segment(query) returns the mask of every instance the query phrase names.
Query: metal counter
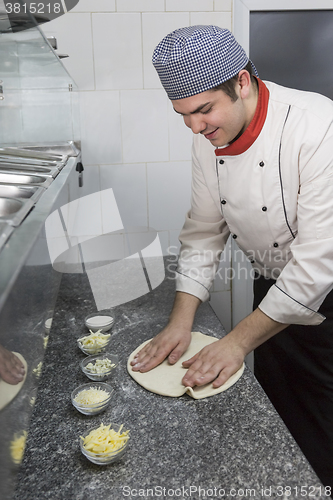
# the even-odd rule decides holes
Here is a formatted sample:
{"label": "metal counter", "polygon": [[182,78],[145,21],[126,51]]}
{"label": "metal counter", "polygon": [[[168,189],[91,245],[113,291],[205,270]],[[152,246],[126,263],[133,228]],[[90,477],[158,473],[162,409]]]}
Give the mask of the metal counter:
{"label": "metal counter", "polygon": [[[39,381],[40,371],[43,361],[55,304],[62,275],[54,270],[50,260],[45,232],[45,221],[51,212],[70,201],[70,192],[74,186],[78,186],[78,174],[74,169],[80,157],[71,157],[47,189],[43,188],[36,199],[37,189],[32,194],[33,206],[19,226],[15,227],[4,221],[1,222],[2,233],[6,239],[0,252],[0,344],[7,349],[22,354],[28,365],[27,377],[24,385],[17,397],[7,406],[0,413],[0,500],[7,500],[12,498],[17,479],[18,465],[14,463],[11,453],[11,442],[29,429],[31,415]],[[14,186],[22,191],[21,196],[28,196],[23,186]],[[6,185],[0,185],[1,190],[6,190]]]}

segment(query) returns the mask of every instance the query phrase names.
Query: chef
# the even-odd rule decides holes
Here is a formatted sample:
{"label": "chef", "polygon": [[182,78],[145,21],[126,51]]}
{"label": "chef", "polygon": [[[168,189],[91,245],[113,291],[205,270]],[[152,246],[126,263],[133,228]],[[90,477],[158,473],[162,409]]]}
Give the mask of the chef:
{"label": "chef", "polygon": [[289,89],[259,79],[255,67],[229,31],[215,26],[194,26],[176,30],[165,37],[157,46],[153,55],[153,63],[175,111],[194,132],[191,207],[180,235],[181,246],[177,275],[175,302],[168,324],[133,360],[133,370],[147,372],[167,358],[171,364],[175,363],[188,347],[195,313],[201,302],[207,301],[220,256],[230,234],[251,262],[255,271],[254,288],[254,310],[226,336],[183,363],[187,370],[182,382],[187,386],[211,384],[218,388],[240,367],[248,353],[255,349],[255,374],[324,485],[333,486],[333,291],[333,209],[333,102],[318,94]]}

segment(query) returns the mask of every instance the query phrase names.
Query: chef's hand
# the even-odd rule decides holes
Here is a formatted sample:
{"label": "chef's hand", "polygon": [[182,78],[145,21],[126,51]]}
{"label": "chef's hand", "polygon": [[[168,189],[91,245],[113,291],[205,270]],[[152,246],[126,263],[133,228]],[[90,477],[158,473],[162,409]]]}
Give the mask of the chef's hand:
{"label": "chef's hand", "polygon": [[133,371],[147,372],[161,363],[167,358],[170,364],[175,364],[188,347],[191,341],[191,331],[179,329],[168,325],[139,352],[131,363]]}
{"label": "chef's hand", "polygon": [[224,384],[242,365],[244,361],[245,355],[243,351],[236,345],[228,339],[229,335],[205,347],[190,359],[182,363],[185,368],[189,368],[182,380],[183,385],[191,387],[204,385],[212,382],[213,387],[217,388]]}
{"label": "chef's hand", "polygon": [[25,372],[24,366],[17,356],[0,345],[0,377],[6,382],[12,385],[16,385],[23,380]]}
{"label": "chef's hand", "polygon": [[197,297],[183,292],[177,292],[168,325],[139,352],[131,363],[133,371],[147,372],[158,365],[167,358],[170,364],[175,364],[189,346],[191,339],[191,330],[195,313],[201,302]]}
{"label": "chef's hand", "polygon": [[228,335],[214,343],[207,346],[190,359],[183,362],[184,368],[189,368],[182,380],[183,385],[191,387],[195,386],[201,386],[213,382],[213,387],[218,388],[228,380],[241,366],[247,354],[273,336],[287,327],[288,325],[277,322],[273,320],[262,312],[260,309],[256,309],[236,326]]}

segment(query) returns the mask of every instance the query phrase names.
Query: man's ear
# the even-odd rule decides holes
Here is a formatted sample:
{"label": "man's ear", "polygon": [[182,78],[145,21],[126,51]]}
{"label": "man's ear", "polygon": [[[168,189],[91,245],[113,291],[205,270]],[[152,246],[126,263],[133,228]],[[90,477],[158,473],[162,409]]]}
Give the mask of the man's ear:
{"label": "man's ear", "polygon": [[250,73],[246,70],[241,70],[238,75],[238,84],[241,98],[247,98],[249,95],[252,83]]}

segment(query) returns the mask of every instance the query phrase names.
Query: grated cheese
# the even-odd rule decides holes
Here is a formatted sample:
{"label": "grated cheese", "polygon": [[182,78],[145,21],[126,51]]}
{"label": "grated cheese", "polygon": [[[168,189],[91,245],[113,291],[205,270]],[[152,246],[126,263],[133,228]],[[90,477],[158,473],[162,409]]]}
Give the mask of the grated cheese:
{"label": "grated cheese", "polygon": [[79,392],[75,398],[74,399],[75,402],[80,405],[91,405],[103,402],[104,401],[109,397],[109,393],[105,390],[93,387],[90,389],[85,389]]}
{"label": "grated cheese", "polygon": [[10,444],[10,450],[12,458],[15,464],[20,464],[22,460],[26,443],[27,433],[25,430],[22,435],[15,434],[13,439]]}
{"label": "grated cheese", "polygon": [[83,338],[78,339],[78,340],[81,344],[82,345],[89,350],[94,351],[92,350],[97,350],[103,347],[108,343],[110,336],[110,334],[105,334],[101,333],[101,330],[95,331],[97,332],[92,332],[90,329],[90,335],[82,337]]}
{"label": "grated cheese", "polygon": [[40,377],[42,370],[42,363],[43,365],[42,361],[38,363],[37,367],[32,370],[35,376],[38,378]]}
{"label": "grated cheese", "polygon": [[84,439],[81,435],[81,439],[83,440],[83,447],[88,451],[94,453],[108,453],[117,451],[124,447],[129,438],[129,430],[121,433],[123,426],[122,424],[118,432],[117,433],[114,429],[110,429],[111,424],[107,426],[102,423],[99,428],[92,430]]}
{"label": "grated cheese", "polygon": [[103,359],[96,359],[95,364],[91,363],[91,362],[86,365],[86,370],[92,373],[97,374],[102,374],[106,373],[112,369],[115,365],[110,359],[107,358]]}

